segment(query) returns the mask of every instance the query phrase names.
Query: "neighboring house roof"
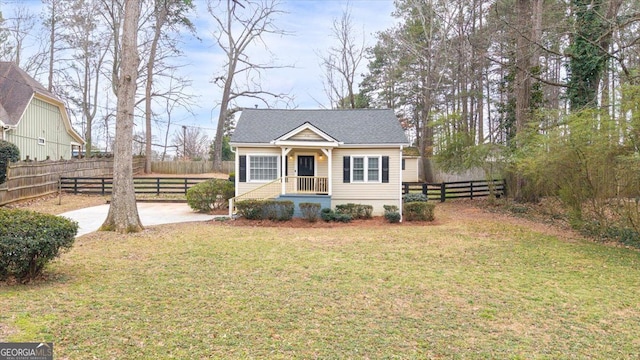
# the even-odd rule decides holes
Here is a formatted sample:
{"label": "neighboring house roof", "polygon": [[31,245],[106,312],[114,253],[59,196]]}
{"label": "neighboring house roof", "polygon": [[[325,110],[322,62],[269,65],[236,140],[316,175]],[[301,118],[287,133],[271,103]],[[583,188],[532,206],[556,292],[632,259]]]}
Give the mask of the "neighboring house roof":
{"label": "neighboring house roof", "polygon": [[7,118],[2,121],[7,125],[17,125],[34,94],[37,93],[61,102],[57,97],[48,91],[39,83],[28,74],[17,66],[14,62],[0,62],[0,103],[6,112]]}
{"label": "neighboring house roof", "polygon": [[393,110],[387,109],[326,110],[309,110],[243,109],[231,139],[231,143],[244,144],[267,144],[300,127],[307,123],[339,142],[346,145],[373,145],[394,144],[403,145],[408,144],[407,138]]}
{"label": "neighboring house roof", "polygon": [[4,125],[13,126],[17,126],[33,97],[37,96],[59,107],[66,127],[68,131],[79,143],[84,144],[84,140],[72,127],[67,115],[63,101],[44,87],[27,73],[21,69],[13,62],[0,62],[0,122]]}

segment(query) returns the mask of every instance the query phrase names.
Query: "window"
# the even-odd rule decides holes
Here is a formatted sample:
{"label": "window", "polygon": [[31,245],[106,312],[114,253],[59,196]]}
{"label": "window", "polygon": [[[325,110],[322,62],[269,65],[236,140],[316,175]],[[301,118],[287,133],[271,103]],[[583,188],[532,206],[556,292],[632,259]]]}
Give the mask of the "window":
{"label": "window", "polygon": [[368,158],[368,181],[372,182],[373,181],[377,182],[378,180],[379,182],[379,158],[377,157],[372,157]]}
{"label": "window", "polygon": [[353,157],[353,166],[352,170],[353,174],[352,178],[354,182],[363,181],[365,181],[364,174],[364,157]]}
{"label": "window", "polygon": [[39,139],[38,137],[38,145],[45,145],[45,138],[40,137]]}
{"label": "window", "polygon": [[352,182],[380,182],[381,177],[380,156],[353,156],[351,163],[352,164],[351,169],[352,174],[351,179]]}
{"label": "window", "polygon": [[249,181],[269,181],[277,179],[278,175],[278,156],[249,156]]}

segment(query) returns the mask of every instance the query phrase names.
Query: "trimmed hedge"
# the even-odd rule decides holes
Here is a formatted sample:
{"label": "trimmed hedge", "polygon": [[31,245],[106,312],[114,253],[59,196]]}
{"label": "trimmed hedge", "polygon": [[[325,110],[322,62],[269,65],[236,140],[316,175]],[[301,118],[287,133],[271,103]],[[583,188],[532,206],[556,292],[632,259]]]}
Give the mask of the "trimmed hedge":
{"label": "trimmed hedge", "polygon": [[0,281],[13,277],[22,282],[26,282],[40,274],[48,262],[58,256],[61,250],[66,250],[72,248],[78,228],[77,222],[61,217],[29,211],[16,209],[0,209]]}
{"label": "trimmed hedge", "polygon": [[408,202],[403,205],[403,213],[405,220],[410,221],[434,221],[434,214],[435,204],[426,202]]}
{"label": "trimmed hedge", "polygon": [[345,214],[350,215],[352,219],[371,219],[373,211],[373,206],[369,205],[358,204],[350,203],[344,204],[336,205],[336,210],[334,211],[338,214]]}
{"label": "trimmed hedge", "polygon": [[403,201],[404,203],[415,202],[427,202],[428,198],[425,194],[421,193],[408,193],[403,196]]}
{"label": "trimmed hedge", "polygon": [[214,210],[228,207],[228,200],[233,197],[235,192],[234,183],[221,179],[211,179],[198,184],[188,189],[186,196],[188,205],[194,210],[201,212],[210,212]]}
{"label": "trimmed hedge", "polygon": [[18,147],[14,144],[4,140],[0,140],[0,185],[6,181],[6,175],[8,164],[19,160],[20,156]]}
{"label": "trimmed hedge", "polygon": [[315,223],[320,217],[321,203],[313,203],[306,202],[298,204],[302,214],[302,218],[310,222]]}
{"label": "trimmed hedge", "polygon": [[294,211],[294,203],[290,201],[262,200],[240,200],[235,205],[239,215],[250,220],[262,220],[285,221],[292,219]]}

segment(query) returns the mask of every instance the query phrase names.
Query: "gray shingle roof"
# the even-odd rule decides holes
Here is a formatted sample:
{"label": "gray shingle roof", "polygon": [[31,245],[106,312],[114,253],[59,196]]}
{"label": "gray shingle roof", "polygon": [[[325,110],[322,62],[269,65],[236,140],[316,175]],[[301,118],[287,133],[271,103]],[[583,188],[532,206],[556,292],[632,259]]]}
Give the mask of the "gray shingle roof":
{"label": "gray shingle roof", "polygon": [[387,109],[326,110],[306,110],[250,109],[244,109],[238,121],[231,139],[231,143],[269,143],[308,122],[312,125],[338,141],[348,145],[363,144],[408,144],[407,139],[393,110]]}
{"label": "gray shingle roof", "polygon": [[34,93],[39,93],[55,99],[59,99],[49,92],[38,82],[12,62],[0,62],[0,106],[4,111],[0,111],[1,121],[8,125],[17,125],[24,111],[28,105]]}

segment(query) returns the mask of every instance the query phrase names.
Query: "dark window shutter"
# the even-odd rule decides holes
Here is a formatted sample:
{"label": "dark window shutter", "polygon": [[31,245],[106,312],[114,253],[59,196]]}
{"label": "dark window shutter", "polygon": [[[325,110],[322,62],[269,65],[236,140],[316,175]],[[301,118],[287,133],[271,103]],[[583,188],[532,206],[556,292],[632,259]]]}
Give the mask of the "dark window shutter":
{"label": "dark window shutter", "polygon": [[389,183],[389,156],[383,156],[382,159],[382,182],[385,183]]}
{"label": "dark window shutter", "polygon": [[286,155],[284,156],[285,166],[285,176],[288,176],[289,175],[288,164],[288,159]]}
{"label": "dark window shutter", "polygon": [[402,170],[405,170],[405,164],[406,166],[405,162],[405,159],[402,159]]}
{"label": "dark window shutter", "polygon": [[344,156],[343,159],[343,182],[346,183],[350,183],[350,156]]}
{"label": "dark window shutter", "polygon": [[239,156],[239,182],[246,182],[246,174],[247,170],[246,165],[246,156],[242,155],[244,156]]}

